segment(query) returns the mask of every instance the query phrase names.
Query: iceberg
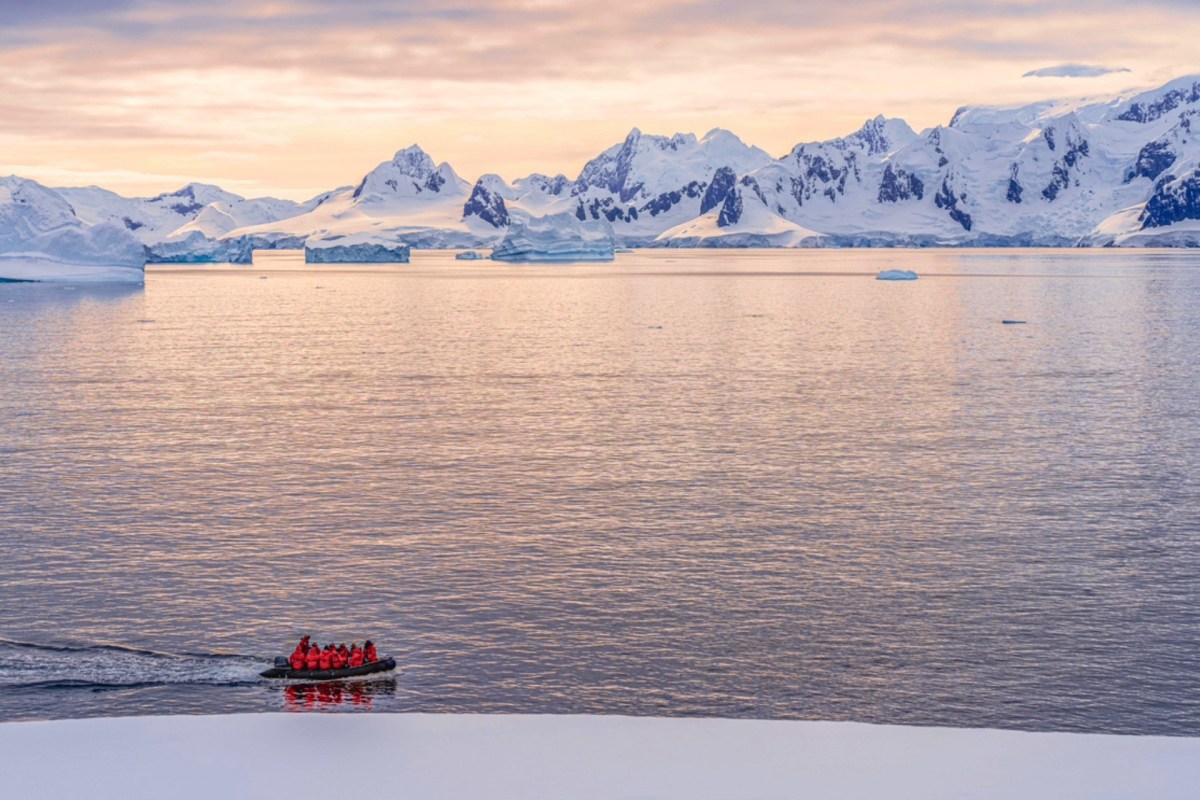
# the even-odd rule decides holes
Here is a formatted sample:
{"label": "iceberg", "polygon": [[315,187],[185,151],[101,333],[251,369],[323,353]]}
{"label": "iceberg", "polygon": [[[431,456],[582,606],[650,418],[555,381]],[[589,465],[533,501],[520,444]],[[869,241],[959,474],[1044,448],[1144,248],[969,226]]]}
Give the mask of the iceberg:
{"label": "iceberg", "polygon": [[481,253],[474,251],[466,251],[455,254],[455,260],[481,260],[485,258]]}
{"label": "iceberg", "polygon": [[878,273],[875,280],[892,281],[911,281],[919,279],[917,273],[913,271],[896,269],[884,270]]}
{"label": "iceberg", "polygon": [[543,262],[548,263],[605,262],[614,260],[615,244],[611,225],[605,220],[583,221],[568,212],[538,217],[522,217],[513,219],[503,240],[495,246],[491,255],[492,260],[508,262]]}
{"label": "iceberg", "polygon": [[310,263],[408,263],[410,259],[410,246],[384,234],[373,232],[364,232],[355,234],[319,234],[308,238],[305,242],[305,262]]}
{"label": "iceberg", "polygon": [[79,219],[71,205],[57,193],[33,181],[12,176],[0,179],[0,280],[43,281],[90,281],[143,282],[146,248],[126,230],[110,223],[89,226]]}

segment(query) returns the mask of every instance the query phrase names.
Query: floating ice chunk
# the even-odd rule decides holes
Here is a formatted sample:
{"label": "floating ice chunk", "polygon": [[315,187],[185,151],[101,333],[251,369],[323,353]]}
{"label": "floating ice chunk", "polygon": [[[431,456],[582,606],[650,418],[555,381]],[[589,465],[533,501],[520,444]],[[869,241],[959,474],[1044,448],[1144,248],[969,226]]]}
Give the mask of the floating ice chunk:
{"label": "floating ice chunk", "polygon": [[455,260],[481,260],[485,258],[482,254],[476,251],[466,251],[455,254]]}
{"label": "floating ice chunk", "polygon": [[896,269],[880,271],[876,277],[876,280],[895,281],[910,281],[919,279],[917,273],[913,271]]}
{"label": "floating ice chunk", "polygon": [[613,260],[615,247],[612,228],[606,220],[582,221],[569,212],[544,216],[513,219],[505,237],[493,250],[491,259],[508,262],[540,262],[563,263]]}
{"label": "floating ice chunk", "polygon": [[320,234],[309,237],[305,243],[305,259],[307,263],[408,263],[410,259],[410,247],[387,233],[364,232],[352,234]]}

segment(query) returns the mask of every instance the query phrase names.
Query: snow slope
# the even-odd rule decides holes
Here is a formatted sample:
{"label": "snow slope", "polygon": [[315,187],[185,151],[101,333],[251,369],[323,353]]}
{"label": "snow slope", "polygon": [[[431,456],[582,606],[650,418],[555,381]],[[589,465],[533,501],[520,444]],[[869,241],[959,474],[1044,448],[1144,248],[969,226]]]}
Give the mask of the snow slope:
{"label": "snow slope", "polygon": [[0,280],[49,280],[142,282],[146,249],[123,228],[109,224],[89,225],[79,218],[72,207],[60,194],[35,182],[15,177],[0,178]]}
{"label": "snow slope", "polygon": [[665,231],[654,240],[656,244],[664,244],[674,247],[782,247],[786,248],[818,245],[821,238],[820,234],[789,221],[753,199],[746,200],[740,187],[731,187],[717,205],[699,216]]}
{"label": "snow slope", "polygon": [[14,797],[170,798],[185,800],[214,797],[295,798],[320,787],[353,785],[368,793],[436,800],[485,797],[494,800],[650,798],[815,798],[908,800],[950,798],[1048,800],[1191,799],[1200,783],[1200,739],[877,726],[854,723],[592,716],[266,714],[258,715],[126,718],[0,724],[0,756],[7,795]]}

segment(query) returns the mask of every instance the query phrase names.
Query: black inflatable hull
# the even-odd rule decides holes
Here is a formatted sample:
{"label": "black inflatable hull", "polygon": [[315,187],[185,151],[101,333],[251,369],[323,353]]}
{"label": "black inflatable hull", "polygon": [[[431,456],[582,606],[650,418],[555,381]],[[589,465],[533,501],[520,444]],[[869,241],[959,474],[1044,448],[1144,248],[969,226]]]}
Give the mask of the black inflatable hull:
{"label": "black inflatable hull", "polygon": [[295,670],[288,667],[277,666],[260,673],[261,677],[287,679],[319,681],[361,676],[390,671],[396,669],[396,662],[394,658],[388,658],[368,663],[358,667],[349,667],[340,669],[316,670]]}

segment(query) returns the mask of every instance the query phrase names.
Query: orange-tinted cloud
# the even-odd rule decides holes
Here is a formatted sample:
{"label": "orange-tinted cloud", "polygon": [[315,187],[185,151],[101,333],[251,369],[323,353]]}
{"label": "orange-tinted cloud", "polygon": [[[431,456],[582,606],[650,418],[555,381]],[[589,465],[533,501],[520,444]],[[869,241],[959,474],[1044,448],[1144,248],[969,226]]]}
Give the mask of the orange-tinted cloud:
{"label": "orange-tinted cloud", "polygon": [[[1200,71],[1193,43],[1200,32],[1200,11],[1185,3],[1155,2],[991,0],[977,3],[873,1],[851,3],[651,0],[621,6],[546,0],[501,0],[463,3],[291,0],[249,4],[235,2],[42,0],[5,16],[0,29],[0,172],[20,165],[30,177],[71,175],[128,192],[171,189],[179,175],[296,197],[348,182],[414,140],[471,179],[484,170],[514,176],[533,171],[575,173],[586,159],[621,137],[631,126],[662,133],[725,127],[776,154],[798,142],[841,135],[877,113],[904,117],[917,128],[946,122],[956,106],[965,103],[1021,102],[1057,94],[1102,93]],[[1071,80],[1063,77],[1021,80],[1029,69],[1060,62],[1119,63],[1134,72]]]}

